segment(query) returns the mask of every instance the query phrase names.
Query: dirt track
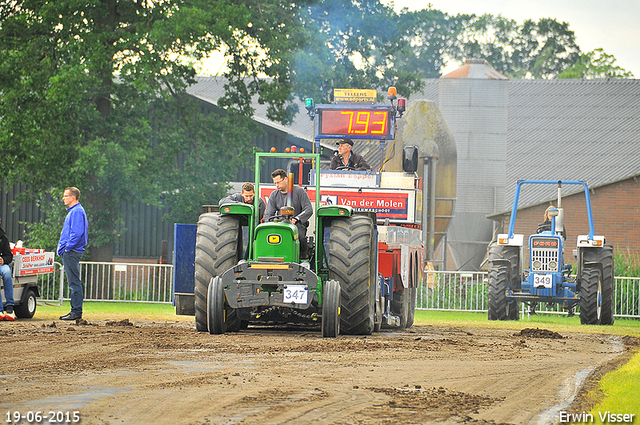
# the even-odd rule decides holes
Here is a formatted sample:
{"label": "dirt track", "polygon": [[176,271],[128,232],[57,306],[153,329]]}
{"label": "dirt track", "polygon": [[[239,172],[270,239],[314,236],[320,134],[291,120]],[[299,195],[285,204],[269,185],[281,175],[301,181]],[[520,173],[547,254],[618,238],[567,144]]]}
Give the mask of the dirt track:
{"label": "dirt track", "polygon": [[542,330],[522,331],[419,326],[403,332],[386,331],[369,337],[341,336],[336,339],[322,339],[318,330],[248,329],[237,334],[213,335],[197,333],[192,322],[158,323],[145,321],[93,322],[81,324],[35,320],[0,324],[0,345],[2,349],[0,397],[0,420],[6,421],[6,412],[51,411],[79,411],[82,424],[232,424],[236,423],[347,424],[413,423],[536,424],[552,423],[553,413],[565,408],[575,392],[575,384],[589,372],[612,361],[638,340],[613,336],[574,334],[560,335]]}

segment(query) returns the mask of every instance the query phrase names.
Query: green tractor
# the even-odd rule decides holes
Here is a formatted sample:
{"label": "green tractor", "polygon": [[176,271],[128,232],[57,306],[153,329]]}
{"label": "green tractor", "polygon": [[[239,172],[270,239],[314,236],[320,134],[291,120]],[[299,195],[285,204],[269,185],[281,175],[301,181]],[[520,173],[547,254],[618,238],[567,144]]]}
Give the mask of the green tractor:
{"label": "green tractor", "polygon": [[[283,207],[273,221],[260,223],[258,215],[259,195],[255,197],[254,204],[222,204],[217,212],[204,212],[199,219],[196,234],[194,299],[196,330],[216,334],[238,331],[253,323],[273,324],[320,323],[323,337],[335,337],[340,334],[371,334],[376,326],[376,310],[377,266],[377,240],[375,213],[355,213],[351,207],[339,205],[320,206],[320,181],[315,178],[315,189],[307,190],[314,205],[313,234],[310,238],[308,259],[301,259],[300,242],[296,225],[292,224],[293,208]],[[292,153],[255,153],[255,193],[260,195],[260,159],[267,157],[286,158],[292,160],[310,160],[319,165],[320,156],[316,154]]]}

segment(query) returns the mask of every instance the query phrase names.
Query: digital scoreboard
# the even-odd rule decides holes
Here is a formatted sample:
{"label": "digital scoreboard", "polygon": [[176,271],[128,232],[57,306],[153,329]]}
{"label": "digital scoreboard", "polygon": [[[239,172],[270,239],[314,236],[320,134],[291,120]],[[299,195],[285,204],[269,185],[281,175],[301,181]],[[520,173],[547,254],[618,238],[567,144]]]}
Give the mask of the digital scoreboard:
{"label": "digital scoreboard", "polygon": [[319,109],[317,117],[319,126],[318,130],[318,136],[349,136],[359,138],[382,139],[392,138],[391,129],[392,129],[391,114],[389,108],[348,108]]}

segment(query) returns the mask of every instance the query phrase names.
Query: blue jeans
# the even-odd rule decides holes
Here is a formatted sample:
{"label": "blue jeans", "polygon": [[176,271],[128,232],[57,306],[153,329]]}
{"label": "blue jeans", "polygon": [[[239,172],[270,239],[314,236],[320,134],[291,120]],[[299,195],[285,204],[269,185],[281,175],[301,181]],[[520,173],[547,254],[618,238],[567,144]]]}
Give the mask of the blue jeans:
{"label": "blue jeans", "polygon": [[[4,264],[0,266],[0,273],[2,276],[4,287],[5,301],[8,306],[14,306],[13,290],[12,273],[11,266]],[[2,303],[0,303],[0,312],[4,310]]]}
{"label": "blue jeans", "polygon": [[71,313],[82,316],[83,290],[82,283],[80,279],[80,274],[79,263],[83,253],[73,251],[68,252],[64,252],[62,256],[65,271],[70,290],[71,290]]}

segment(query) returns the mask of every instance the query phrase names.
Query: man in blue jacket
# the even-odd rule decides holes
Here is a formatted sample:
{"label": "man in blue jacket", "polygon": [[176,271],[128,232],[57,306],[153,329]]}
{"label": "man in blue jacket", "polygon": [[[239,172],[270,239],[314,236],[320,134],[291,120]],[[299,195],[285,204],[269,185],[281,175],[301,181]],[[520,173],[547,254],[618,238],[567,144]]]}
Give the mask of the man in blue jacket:
{"label": "man in blue jacket", "polygon": [[79,202],[80,192],[77,188],[73,187],[66,188],[62,199],[68,211],[61,233],[59,243],[57,249],[57,254],[62,257],[65,271],[71,292],[71,312],[59,318],[62,320],[74,320],[82,318],[83,291],[82,283],[80,279],[79,263],[87,244],[88,236],[88,220],[84,209]]}

